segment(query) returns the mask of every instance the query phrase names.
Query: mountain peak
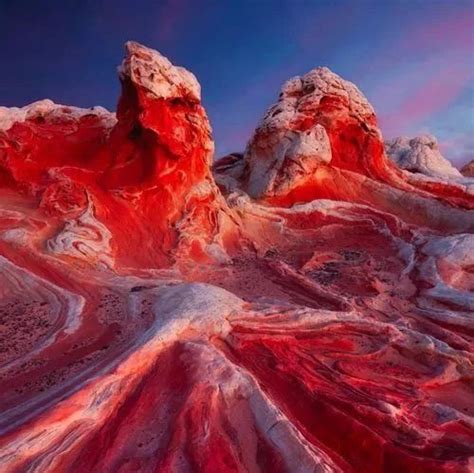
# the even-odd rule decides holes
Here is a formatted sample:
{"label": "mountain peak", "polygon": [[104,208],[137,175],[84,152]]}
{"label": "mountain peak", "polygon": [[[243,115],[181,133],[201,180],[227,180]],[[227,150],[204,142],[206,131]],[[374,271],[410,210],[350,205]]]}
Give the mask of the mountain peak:
{"label": "mountain peak", "polygon": [[371,105],[363,94],[355,84],[342,78],[325,66],[321,66],[313,69],[301,76],[296,76],[290,79],[283,85],[281,99],[294,98],[300,106],[304,106],[309,100],[312,103],[318,103],[326,96],[331,96],[338,97],[346,101],[348,106],[351,111],[361,117],[368,117],[375,116],[375,112]]}
{"label": "mountain peak", "polygon": [[126,56],[118,69],[119,75],[122,80],[129,79],[142,87],[157,98],[169,99],[180,98],[186,98],[200,102],[201,98],[201,91],[200,86],[194,74],[182,67],[173,65],[167,58],[158,52],[139,43],[134,41],[129,41],[125,43]]}

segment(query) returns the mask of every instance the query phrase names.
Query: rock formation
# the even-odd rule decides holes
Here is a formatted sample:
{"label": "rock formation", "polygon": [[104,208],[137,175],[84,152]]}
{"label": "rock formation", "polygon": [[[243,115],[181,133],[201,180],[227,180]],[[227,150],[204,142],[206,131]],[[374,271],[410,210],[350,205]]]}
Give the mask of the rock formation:
{"label": "rock formation", "polygon": [[[152,267],[172,264],[178,251],[183,251],[198,259],[209,258],[208,249],[219,231],[217,208],[224,204],[210,175],[210,164],[214,149],[209,122],[200,101],[200,87],[195,77],[189,72],[173,65],[161,54],[130,41],[126,46],[127,55],[119,70],[122,92],[117,111],[117,117],[101,108],[84,110],[56,105],[49,101],[40,102],[20,110],[3,110],[1,122],[5,133],[2,149],[2,180],[11,187],[25,189],[29,195],[36,198],[44,211],[61,219],[63,225],[82,212],[91,212],[112,233],[111,248],[115,263],[136,265],[141,257],[143,265]],[[25,156],[32,156],[25,164]]]}
{"label": "rock formation", "polygon": [[[373,108],[354,84],[344,80],[326,68],[317,68],[303,76],[290,79],[283,87],[276,104],[270,107],[249,142],[242,159],[227,159],[214,165],[215,178],[225,193],[238,188],[252,197],[272,205],[289,206],[319,198],[326,198],[374,205],[382,210],[399,215],[409,222],[421,225],[434,225],[440,228],[457,227],[458,219],[467,220],[465,228],[471,228],[472,223],[465,213],[459,213],[451,207],[473,208],[474,185],[472,181],[440,179],[401,170],[387,158],[382,137]],[[453,206],[438,205],[436,200],[440,196]]]}
{"label": "rock formation", "polygon": [[470,177],[468,178],[474,177],[474,160],[471,160],[470,162],[463,166],[463,167],[461,170],[461,174],[466,177]]}
{"label": "rock formation", "polygon": [[[214,145],[195,76],[154,51],[130,41],[119,73],[122,89],[116,115],[98,107],[87,110],[42,101],[20,109],[0,108],[0,463],[1,472],[289,472],[471,472],[474,440],[472,395],[474,204],[471,180],[402,170],[387,157],[374,111],[358,88],[322,67],[287,82],[251,138],[244,154],[234,153],[211,164]],[[402,141],[388,149],[405,166],[408,154],[421,172],[431,169],[433,141]]]}
{"label": "rock formation", "polygon": [[270,108],[249,143],[245,155],[247,173],[245,187],[251,197],[266,197],[281,196],[295,189],[304,187],[308,177],[313,176],[319,167],[329,164],[335,167],[362,173],[377,173],[381,168],[383,156],[383,148],[381,136],[376,126],[376,119],[374,111],[368,102],[355,85],[342,79],[327,68],[317,68],[304,76],[291,78],[283,87],[277,103]]}
{"label": "rock formation", "polygon": [[429,176],[444,179],[453,179],[460,178],[461,174],[447,159],[443,157],[439,149],[437,141],[435,137],[430,135],[424,135],[412,139],[401,137],[386,142],[386,148],[388,156],[400,167],[414,173],[420,173]]}

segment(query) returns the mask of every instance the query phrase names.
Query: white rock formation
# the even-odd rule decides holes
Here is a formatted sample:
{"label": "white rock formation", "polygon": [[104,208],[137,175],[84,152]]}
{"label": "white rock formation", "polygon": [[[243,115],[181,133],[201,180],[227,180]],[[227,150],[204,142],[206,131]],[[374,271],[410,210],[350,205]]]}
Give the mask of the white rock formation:
{"label": "white rock formation", "polygon": [[67,256],[95,262],[98,268],[112,268],[114,264],[114,260],[111,247],[112,235],[108,228],[95,217],[93,204],[91,202],[85,210],[77,219],[66,221],[63,229],[56,235],[46,242],[46,247],[50,254],[57,256]]}
{"label": "white rock formation", "polygon": [[[374,115],[374,110],[357,86],[334,73],[328,67],[318,67],[301,76],[297,76],[290,79],[284,84],[278,103],[273,106],[268,113],[266,119],[273,110],[281,108],[280,104],[287,105],[295,111],[306,111],[308,106],[318,105],[323,97],[328,96],[332,96],[341,97],[347,99],[350,111],[356,115],[363,117]],[[298,104],[298,108],[293,106]]]}
{"label": "white rock formation", "polygon": [[386,142],[386,151],[389,157],[401,168],[414,173],[420,173],[431,177],[447,179],[455,179],[462,178],[461,174],[440,152],[436,138],[431,135],[423,135],[411,139],[404,137],[399,137]]}
{"label": "white rock formation", "polygon": [[7,131],[12,127],[14,123],[21,123],[27,120],[35,119],[39,117],[50,118],[67,117],[68,115],[72,118],[78,119],[86,115],[96,115],[108,126],[112,127],[116,122],[115,113],[111,112],[100,106],[95,106],[91,108],[82,108],[57,104],[47,98],[30,104],[20,108],[16,107],[6,107],[0,106],[0,131]]}
{"label": "white rock formation", "polygon": [[126,51],[126,57],[121,65],[118,69],[119,74],[121,78],[129,77],[135,83],[143,87],[152,94],[158,98],[182,98],[184,95],[194,100],[201,101],[201,91],[200,86],[194,74],[184,68],[178,66],[174,66],[168,59],[159,53],[140,44],[129,40],[125,45]]}
{"label": "white rock formation", "polygon": [[287,192],[289,187],[298,183],[314,172],[321,162],[327,163],[331,161],[331,150],[328,136],[324,128],[320,125],[316,125],[305,132],[285,130],[284,137],[278,140],[270,139],[264,142],[264,146],[255,146],[248,154],[248,159],[254,159],[248,187],[250,196],[258,196],[265,194],[277,195]]}
{"label": "white rock formation", "polygon": [[316,122],[319,108],[324,97],[342,99],[351,115],[366,123],[375,117],[373,108],[355,85],[343,79],[325,67],[319,67],[302,76],[293,77],[284,84],[278,100],[267,112],[248,144],[243,158],[251,171],[246,192],[253,197],[261,197],[265,195],[278,195],[287,191],[290,186],[310,175],[320,163],[329,163],[332,158],[329,137],[324,127]]}

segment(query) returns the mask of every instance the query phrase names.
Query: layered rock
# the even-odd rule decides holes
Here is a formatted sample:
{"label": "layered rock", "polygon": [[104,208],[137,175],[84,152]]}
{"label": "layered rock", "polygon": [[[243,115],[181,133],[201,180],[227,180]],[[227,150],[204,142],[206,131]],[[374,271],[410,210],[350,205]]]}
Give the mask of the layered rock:
{"label": "layered rock", "polygon": [[[443,228],[472,229],[471,218],[451,207],[473,209],[474,186],[470,182],[433,178],[421,179],[418,174],[402,171],[387,158],[382,137],[373,108],[355,85],[342,79],[327,68],[317,68],[305,75],[291,79],[284,85],[277,101],[267,112],[248,143],[242,162],[236,159],[215,164],[215,176],[225,193],[239,188],[253,198],[275,205],[287,206],[311,201],[317,198],[325,198],[371,204],[386,211],[399,214],[413,223]],[[436,151],[420,143],[414,153],[426,162],[433,157],[425,150]],[[432,197],[442,197],[443,203],[436,202]],[[452,175],[457,172],[451,166]]]}
{"label": "layered rock", "polygon": [[[127,42],[126,47],[127,54],[119,70],[122,92],[117,111],[118,122],[112,131],[105,155],[109,163],[100,179],[100,184],[114,193],[120,206],[127,205],[133,200],[133,206],[130,210],[130,225],[138,229],[143,227],[142,222],[146,222],[146,233],[138,232],[136,236],[126,233],[121,237],[125,240],[134,242],[133,251],[140,248],[146,241],[146,251],[165,253],[169,264],[169,255],[178,251],[184,251],[194,258],[205,259],[211,257],[205,250],[219,231],[219,209],[224,203],[219,196],[210,171],[210,165],[214,149],[209,122],[200,100],[200,86],[192,73],[180,67],[176,67],[158,53],[134,42]],[[118,235],[123,229],[123,220],[115,231]]]}
{"label": "layered rock", "polygon": [[372,107],[354,86],[322,67],[286,83],[278,103],[272,107],[250,141],[245,154],[234,153],[216,162],[210,170],[213,144],[196,77],[154,51],[135,43],[127,43],[125,59],[119,69],[122,91],[116,115],[99,108],[84,110],[43,101],[21,109],[0,109],[0,468],[1,472],[115,472],[119,471],[279,473],[336,472],[470,472],[474,440],[471,394],[473,332],[473,202],[466,185],[400,169],[387,159]]}
{"label": "layered rock", "polygon": [[0,181],[3,186],[22,190],[32,196],[40,196],[48,186],[59,180],[58,174],[62,174],[64,169],[71,168],[87,169],[98,174],[103,168],[103,163],[97,162],[94,158],[107,140],[108,135],[116,122],[115,115],[100,107],[84,109],[55,104],[49,100],[43,100],[21,108],[0,108]]}
{"label": "layered rock", "polygon": [[3,126],[0,176],[5,185],[25,191],[40,202],[40,208],[49,214],[55,214],[59,219],[76,217],[92,206],[95,218],[113,234],[111,245],[114,249],[114,260],[120,265],[130,266],[142,265],[161,266],[171,264],[176,252],[183,251],[196,259],[209,259],[206,248],[219,232],[219,208],[225,203],[220,199],[209,168],[214,148],[208,119],[200,101],[200,86],[192,73],[172,64],[158,53],[134,42],[126,43],[126,56],[119,70],[122,91],[116,116],[101,108],[86,110],[56,105],[49,101],[38,102],[22,109],[1,109],[0,121]]}
{"label": "layered rock", "polygon": [[289,190],[288,186],[299,187],[322,165],[330,163],[335,167],[362,173],[377,174],[381,169],[383,157],[383,148],[380,134],[376,126],[376,118],[373,109],[355,85],[342,79],[327,68],[316,68],[304,76],[291,78],[283,87],[277,103],[269,109],[250,141],[245,152],[246,173],[245,190],[253,197],[260,198],[288,194]]}

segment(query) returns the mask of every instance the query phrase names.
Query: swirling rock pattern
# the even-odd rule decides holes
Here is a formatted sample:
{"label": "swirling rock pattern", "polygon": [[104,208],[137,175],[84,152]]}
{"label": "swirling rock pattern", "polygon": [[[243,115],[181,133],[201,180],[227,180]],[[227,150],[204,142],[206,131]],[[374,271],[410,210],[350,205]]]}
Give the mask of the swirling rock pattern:
{"label": "swirling rock pattern", "polygon": [[5,472],[390,472],[469,472],[474,468],[473,372],[474,204],[469,182],[422,178],[388,161],[372,107],[357,88],[323,67],[289,81],[251,139],[245,153],[229,155],[211,166],[213,143],[196,78],[158,53],[136,43],[126,43],[126,55],[118,74],[123,87],[116,116],[100,108],[83,110],[42,101],[21,109],[0,109],[0,471]]}

